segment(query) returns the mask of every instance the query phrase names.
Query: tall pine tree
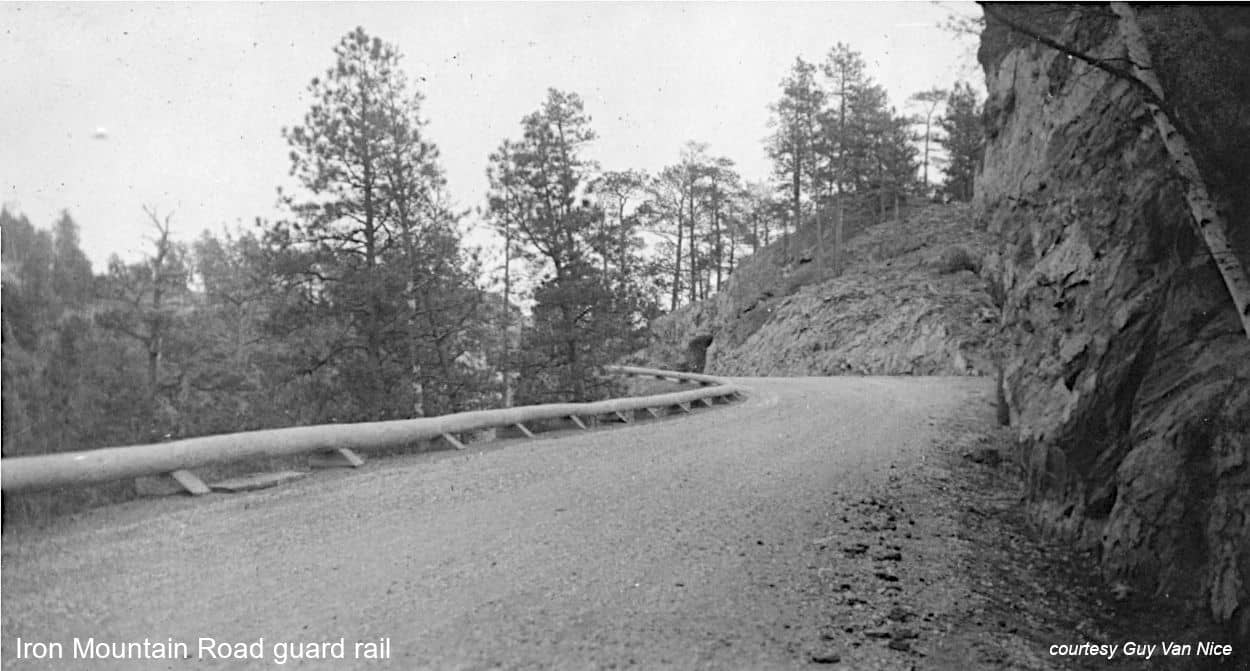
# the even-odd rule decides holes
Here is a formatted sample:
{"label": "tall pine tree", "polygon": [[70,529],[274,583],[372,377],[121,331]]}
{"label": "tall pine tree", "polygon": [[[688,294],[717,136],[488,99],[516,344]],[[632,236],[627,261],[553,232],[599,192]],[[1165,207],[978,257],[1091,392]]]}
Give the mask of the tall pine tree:
{"label": "tall pine tree", "polygon": [[601,394],[597,367],[635,348],[636,306],[612,290],[611,277],[604,273],[602,261],[595,256],[604,230],[604,211],[589,199],[589,187],[597,166],[583,155],[586,147],[596,137],[578,94],[551,89],[540,108],[522,119],[522,139],[505,143],[492,157],[489,171],[495,188],[489,204],[496,219],[505,219],[536,274],[532,323],[524,337],[520,400],[585,400]]}
{"label": "tall pine tree", "polygon": [[[791,211],[791,228],[797,233],[802,221],[802,207],[805,195],[810,198],[813,189],[819,185],[816,176],[816,152],[819,146],[820,118],[825,105],[826,95],[816,81],[816,66],[797,57],[790,72],[781,82],[782,97],[772,105],[774,130],[767,147],[774,164],[774,171],[789,199]],[[787,232],[782,230],[787,242],[787,254],[793,253]],[[822,251],[818,243],[818,255]]]}
{"label": "tall pine tree", "polygon": [[972,199],[975,176],[980,167],[984,143],[984,133],[981,115],[981,104],[974,89],[967,82],[958,82],[952,89],[947,97],[945,113],[938,122],[945,135],[937,141],[945,150],[949,158],[943,188],[955,200],[967,201]]}
{"label": "tall pine tree", "polygon": [[[442,201],[443,180],[436,147],[425,138],[421,93],[410,89],[397,48],[357,27],[335,46],[336,64],[308,86],[313,102],[302,125],[283,130],[291,149],[291,172],[301,187],[298,193],[283,195],[293,217],[270,227],[266,242],[275,254],[276,269],[288,288],[286,308],[276,315],[288,332],[304,331],[306,348],[291,363],[293,373],[330,369],[336,382],[338,419],[375,419],[426,413],[429,402],[423,380],[455,378],[459,348],[448,343],[463,333],[457,326],[476,303],[470,280],[465,274],[455,219]],[[452,305],[438,304],[450,296]]]}

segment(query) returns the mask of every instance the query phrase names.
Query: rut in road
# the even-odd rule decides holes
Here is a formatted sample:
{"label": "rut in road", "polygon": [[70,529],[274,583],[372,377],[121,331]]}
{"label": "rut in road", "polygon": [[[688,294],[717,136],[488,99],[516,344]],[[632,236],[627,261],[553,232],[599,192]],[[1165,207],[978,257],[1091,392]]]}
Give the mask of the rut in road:
{"label": "rut in road", "polygon": [[[199,636],[242,643],[265,638],[265,659],[197,663],[197,668],[274,668],[273,643],[346,640],[346,658],[306,662],[298,668],[611,668],[791,668],[807,664],[841,604],[831,597],[858,568],[830,563],[812,539],[829,538],[850,500],[865,499],[924,461],[932,442],[931,423],[970,403],[984,403],[993,385],[981,378],[841,378],[740,379],[753,390],[747,401],[661,421],[456,453],[376,461],[357,472],[323,474],[274,490],[196,500],[145,501],[102,509],[42,530],[13,530],[4,537],[4,663],[11,669],[68,668],[63,661],[15,660],[15,638],[69,643],[75,636],[117,641],[187,640],[194,659]],[[353,642],[390,638],[390,662],[353,659]],[[883,648],[862,660],[886,668],[908,668],[908,653]],[[89,668],[182,668],[168,662],[96,661]]]}

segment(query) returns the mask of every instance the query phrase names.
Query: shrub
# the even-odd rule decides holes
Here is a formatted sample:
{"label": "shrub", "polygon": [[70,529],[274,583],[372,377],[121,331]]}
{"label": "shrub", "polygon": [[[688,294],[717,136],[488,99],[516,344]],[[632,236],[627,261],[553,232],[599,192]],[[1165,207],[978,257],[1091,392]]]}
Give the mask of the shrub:
{"label": "shrub", "polygon": [[981,260],[964,246],[952,246],[943,251],[936,262],[936,269],[941,274],[950,274],[965,270],[969,270],[978,275],[981,268]]}

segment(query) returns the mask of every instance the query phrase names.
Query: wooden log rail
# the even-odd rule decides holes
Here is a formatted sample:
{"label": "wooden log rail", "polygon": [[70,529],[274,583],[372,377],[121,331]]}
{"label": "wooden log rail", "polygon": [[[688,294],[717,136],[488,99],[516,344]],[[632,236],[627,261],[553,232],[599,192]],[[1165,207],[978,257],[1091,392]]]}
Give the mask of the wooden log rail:
{"label": "wooden log rail", "polygon": [[627,397],[587,403],[550,404],[458,413],[444,416],[379,422],[316,425],[205,436],[159,443],[0,459],[0,489],[8,493],[66,486],[93,484],[144,476],[169,475],[182,487],[195,494],[209,491],[189,470],[209,464],[264,457],[281,457],[304,454],[327,455],[347,466],[359,466],[362,462],[355,451],[405,446],[424,440],[442,438],[458,449],[464,448],[454,435],[486,429],[518,426],[526,435],[532,435],[524,424],[547,420],[566,419],[585,429],[583,418],[619,414],[632,420],[634,411],[644,410],[655,416],[655,409],[676,407],[688,413],[691,404],[700,401],[710,406],[714,399],[735,399],[746,393],[743,388],[712,376],[624,366],[608,366],[608,372],[619,375],[652,377],[701,384],[702,388],[642,397]]}

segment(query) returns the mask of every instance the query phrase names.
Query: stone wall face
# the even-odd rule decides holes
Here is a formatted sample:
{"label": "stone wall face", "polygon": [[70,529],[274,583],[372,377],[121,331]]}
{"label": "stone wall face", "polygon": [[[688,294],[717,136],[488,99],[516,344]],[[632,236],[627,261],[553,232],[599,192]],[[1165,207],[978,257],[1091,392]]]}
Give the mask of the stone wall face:
{"label": "stone wall face", "polygon": [[[846,244],[847,266],[841,274],[821,273],[811,261],[788,266],[780,264],[773,253],[750,258],[737,268],[722,291],[705,301],[686,306],[651,323],[653,344],[630,361],[651,366],[674,367],[730,376],[881,375],[994,375],[995,365],[990,347],[999,319],[987,282],[977,273],[989,239],[966,204],[919,206],[900,221],[885,222],[862,230]],[[809,248],[802,248],[800,258],[816,256]],[[965,258],[966,264],[952,263],[951,259]]]}
{"label": "stone wall face", "polygon": [[[1008,30],[990,19],[979,56],[987,76],[987,147],[977,195],[988,230],[1000,240],[991,265],[1006,289],[1001,336],[1007,354],[1003,389],[1018,436],[1033,509],[1049,529],[1099,552],[1107,577],[1205,608],[1219,621],[1246,623],[1250,582],[1250,346],[1222,280],[1193,229],[1180,182],[1171,172],[1151,118],[1133,85]],[[1242,253],[1246,250],[1250,174],[1235,153],[1247,147],[1250,89],[1211,30],[1209,18],[1189,7],[1159,6],[1143,10],[1142,22],[1156,52],[1165,85],[1184,89],[1186,76],[1212,84],[1180,105],[1201,146],[1213,147],[1200,161],[1222,199]],[[1113,17],[1096,7],[1031,6],[1001,8],[1084,52],[1103,57],[1123,56]],[[1250,49],[1231,40],[1228,49]]]}

